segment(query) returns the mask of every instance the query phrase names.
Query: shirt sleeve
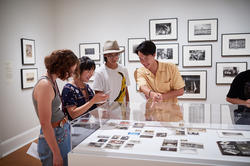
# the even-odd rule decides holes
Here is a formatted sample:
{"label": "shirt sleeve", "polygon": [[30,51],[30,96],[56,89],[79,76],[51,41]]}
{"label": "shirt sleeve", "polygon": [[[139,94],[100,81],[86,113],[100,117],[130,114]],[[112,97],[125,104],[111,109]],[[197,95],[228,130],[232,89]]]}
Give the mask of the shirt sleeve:
{"label": "shirt sleeve", "polygon": [[93,90],[98,91],[104,91],[104,88],[103,81],[102,77],[100,73],[97,72],[96,71],[94,80],[93,85]]}
{"label": "shirt sleeve", "polygon": [[173,67],[173,71],[172,86],[171,84],[172,88],[172,89],[177,90],[183,88],[185,85],[185,83],[177,67],[174,65]]}
{"label": "shirt sleeve", "polygon": [[238,77],[237,75],[231,84],[229,91],[227,95],[227,97],[232,98],[239,98],[240,96],[239,92],[240,92],[239,88],[240,82],[239,74]]}
{"label": "shirt sleeve", "polygon": [[134,77],[137,84],[140,89],[140,86],[144,86],[147,85],[147,81],[146,81],[144,73],[139,69],[136,69],[134,73]]}
{"label": "shirt sleeve", "polygon": [[75,94],[74,93],[74,89],[73,91],[70,87],[66,86],[63,88],[62,95],[62,100],[63,104],[65,107],[70,106],[75,106],[77,105],[76,100]]}

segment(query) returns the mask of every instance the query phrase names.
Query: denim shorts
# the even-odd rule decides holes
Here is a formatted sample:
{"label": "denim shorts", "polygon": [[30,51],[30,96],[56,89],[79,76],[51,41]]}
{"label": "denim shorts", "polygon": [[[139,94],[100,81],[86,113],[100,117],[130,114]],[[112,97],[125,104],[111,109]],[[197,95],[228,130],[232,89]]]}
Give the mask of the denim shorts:
{"label": "denim shorts", "polygon": [[[60,149],[61,154],[63,159],[63,165],[66,166],[68,165],[68,160],[67,155],[68,153],[71,149],[71,138],[70,129],[70,125],[68,122],[64,124],[63,128],[59,127],[54,128],[54,131],[58,145]],[[40,134],[38,142],[38,153],[43,166],[53,166],[53,154],[48,145],[43,135],[42,129],[40,129]]]}

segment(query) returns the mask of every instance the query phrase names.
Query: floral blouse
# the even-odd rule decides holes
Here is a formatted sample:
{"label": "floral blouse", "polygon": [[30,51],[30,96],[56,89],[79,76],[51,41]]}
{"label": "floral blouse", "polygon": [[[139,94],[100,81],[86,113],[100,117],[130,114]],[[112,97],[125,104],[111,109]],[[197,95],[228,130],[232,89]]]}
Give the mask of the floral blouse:
{"label": "floral blouse", "polygon": [[[78,107],[83,105],[87,102],[93,98],[94,94],[93,90],[90,88],[88,84],[86,84],[86,87],[89,98],[88,100],[85,98],[81,90],[77,87],[69,83],[67,83],[64,87],[62,93],[62,98],[63,110],[66,115],[67,115],[69,120],[73,120],[73,119],[68,112],[68,110],[66,108],[69,106],[76,106]],[[88,111],[84,113],[84,114],[96,108],[97,106],[94,104]]]}

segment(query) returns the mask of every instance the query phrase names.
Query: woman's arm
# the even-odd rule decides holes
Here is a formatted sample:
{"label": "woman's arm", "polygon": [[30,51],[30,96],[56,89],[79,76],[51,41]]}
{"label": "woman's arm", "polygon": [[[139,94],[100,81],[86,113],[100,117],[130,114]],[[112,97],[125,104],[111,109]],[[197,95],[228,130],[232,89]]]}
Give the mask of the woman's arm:
{"label": "woman's arm", "polygon": [[54,165],[61,165],[63,164],[63,160],[56,140],[54,130],[52,127],[51,120],[52,112],[51,107],[52,101],[55,95],[54,92],[53,88],[51,84],[48,80],[41,80],[35,89],[35,98],[37,102],[38,108],[38,113],[41,126],[44,136],[53,154],[53,161]]}

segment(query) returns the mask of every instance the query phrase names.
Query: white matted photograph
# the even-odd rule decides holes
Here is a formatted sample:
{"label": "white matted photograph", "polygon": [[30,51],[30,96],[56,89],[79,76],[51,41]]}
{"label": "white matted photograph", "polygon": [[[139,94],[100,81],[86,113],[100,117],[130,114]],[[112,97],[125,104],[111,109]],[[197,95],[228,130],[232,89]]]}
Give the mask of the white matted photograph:
{"label": "white matted photograph", "polygon": [[194,19],[188,20],[188,40],[189,42],[202,41],[217,41],[218,39],[218,20],[217,18],[214,18],[210,19]]}
{"label": "white matted photograph", "polygon": [[236,57],[237,56],[250,56],[250,33],[232,33],[230,34],[223,34],[221,35],[222,45],[222,56]]}
{"label": "white matted photograph", "polygon": [[178,32],[178,19],[176,18],[167,18],[165,19],[150,19],[149,22],[149,35],[150,40],[177,40]]}
{"label": "white matted photograph", "polygon": [[146,40],[146,38],[128,38],[128,61],[131,62],[138,62],[140,61],[138,56],[135,52],[136,49],[138,45],[142,43],[142,42]]}
{"label": "white matted photograph", "polygon": [[80,43],[79,46],[80,57],[84,56],[88,56],[90,58],[95,61],[100,61],[100,43]]}
{"label": "white matted photograph", "polygon": [[174,43],[172,44],[155,44],[156,46],[156,59],[159,61],[164,62],[168,62],[178,65],[179,61],[179,45],[178,43]]}
{"label": "white matted photograph", "polygon": [[31,39],[29,39],[21,38],[21,43],[22,59],[22,64],[25,65],[35,64],[35,40]]}
{"label": "white matted photograph", "polygon": [[180,73],[185,83],[184,91],[184,95],[177,98],[182,99],[206,99],[207,95],[207,71],[201,70],[203,71],[180,71]]}
{"label": "white matted photograph", "polygon": [[212,45],[183,45],[183,67],[211,67],[212,65]]}
{"label": "white matted photograph", "polygon": [[37,68],[28,68],[24,69],[21,69],[21,85],[22,89],[24,89],[33,88],[35,85],[38,79],[38,72]]}
{"label": "white matted photograph", "polygon": [[247,70],[247,62],[217,62],[216,65],[216,84],[226,84],[230,85],[235,77],[241,72]]}

